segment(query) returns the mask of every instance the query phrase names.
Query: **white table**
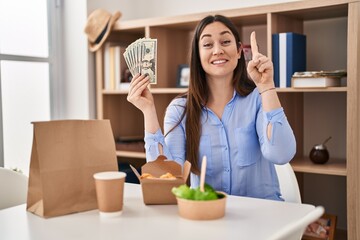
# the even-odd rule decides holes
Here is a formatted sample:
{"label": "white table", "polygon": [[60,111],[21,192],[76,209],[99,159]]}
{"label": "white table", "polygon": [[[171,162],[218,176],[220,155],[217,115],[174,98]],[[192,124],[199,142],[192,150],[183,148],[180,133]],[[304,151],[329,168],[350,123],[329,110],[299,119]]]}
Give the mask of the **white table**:
{"label": "white table", "polygon": [[203,221],[196,221],[184,219],[178,216],[176,205],[144,205],[140,185],[126,183],[123,214],[119,217],[110,219],[101,219],[97,210],[90,211],[45,219],[26,211],[26,204],[6,209],[0,211],[0,240],[68,240],[95,239],[99,240],[116,239],[147,239],[156,240],[165,239],[169,240],[214,239],[226,240],[230,239],[259,240],[265,239],[277,230],[291,221],[305,215],[313,209],[312,205],[289,203],[242,197],[228,196],[225,217],[217,220]]}

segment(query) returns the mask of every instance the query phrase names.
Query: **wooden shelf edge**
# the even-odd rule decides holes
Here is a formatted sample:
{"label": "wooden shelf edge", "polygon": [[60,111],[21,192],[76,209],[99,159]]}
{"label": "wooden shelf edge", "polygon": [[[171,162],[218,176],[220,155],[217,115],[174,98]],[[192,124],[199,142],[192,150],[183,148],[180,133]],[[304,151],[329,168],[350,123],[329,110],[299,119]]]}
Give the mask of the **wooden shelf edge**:
{"label": "wooden shelf edge", "polygon": [[[294,88],[288,87],[290,88],[276,88],[276,91],[281,93],[282,92],[347,92],[347,87],[338,87],[318,88]],[[187,90],[187,88],[156,88],[154,87],[150,89],[153,94],[176,94],[185,93]],[[105,94],[111,95],[115,95],[120,94],[118,95],[128,94],[128,90],[102,90],[102,93]]]}
{"label": "wooden shelf edge", "polygon": [[323,164],[316,164],[312,163],[310,159],[305,157],[303,158],[297,158],[293,159],[290,163],[293,168],[295,172],[307,173],[322,174],[327,175],[346,176],[347,174],[346,165],[346,161],[343,159],[330,159],[327,163]]}
{"label": "wooden shelf edge", "polygon": [[187,90],[187,88],[151,88],[151,92],[155,94],[176,94],[185,93]]}
{"label": "wooden shelf edge", "polygon": [[[185,93],[187,90],[187,88],[151,88],[150,91],[154,94],[176,94]],[[103,95],[104,94],[111,95],[126,95],[128,94],[128,90],[102,90]]]}
{"label": "wooden shelf edge", "polygon": [[336,87],[318,88],[295,88],[289,87],[287,88],[276,88],[276,91],[279,92],[347,92],[347,87]]}
{"label": "wooden shelf edge", "polygon": [[103,94],[108,95],[124,95],[128,94],[128,90],[107,90],[103,89],[102,92]]}
{"label": "wooden shelf edge", "polygon": [[119,157],[123,157],[136,158],[144,159],[146,158],[146,154],[142,152],[125,151],[116,151],[116,155]]}
{"label": "wooden shelf edge", "polygon": [[[318,174],[330,175],[343,176],[347,176],[346,165],[345,160],[341,159],[330,159],[327,163],[323,164],[315,164],[311,162],[309,158],[296,158],[290,162],[295,172],[309,173]],[[117,156],[122,157],[137,158],[144,159],[146,158],[146,154],[142,152],[124,151],[116,151]]]}

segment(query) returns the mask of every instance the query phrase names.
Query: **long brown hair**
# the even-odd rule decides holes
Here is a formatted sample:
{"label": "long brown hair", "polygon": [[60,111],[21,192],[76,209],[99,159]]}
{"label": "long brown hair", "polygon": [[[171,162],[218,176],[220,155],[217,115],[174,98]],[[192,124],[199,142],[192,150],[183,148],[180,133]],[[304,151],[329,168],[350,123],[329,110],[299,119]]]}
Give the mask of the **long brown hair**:
{"label": "long brown hair", "polygon": [[[187,99],[186,105],[180,121],[167,134],[179,124],[186,114],[185,125],[186,123],[186,158],[191,164],[191,171],[196,174],[199,174],[198,154],[201,132],[201,120],[200,122],[202,108],[207,104],[209,96],[209,91],[206,78],[206,74],[201,64],[199,50],[199,42],[201,34],[206,26],[215,22],[220,22],[230,29],[235,38],[237,46],[237,49],[240,49],[240,38],[239,33],[236,27],[227,17],[220,15],[210,15],[200,21],[195,30],[192,42],[192,48],[190,62],[190,79],[188,92],[178,97],[186,97]],[[252,92],[255,87],[254,83],[248,76],[243,52],[241,52],[241,56],[235,69],[234,68],[233,84],[234,88],[239,95],[245,96]]]}

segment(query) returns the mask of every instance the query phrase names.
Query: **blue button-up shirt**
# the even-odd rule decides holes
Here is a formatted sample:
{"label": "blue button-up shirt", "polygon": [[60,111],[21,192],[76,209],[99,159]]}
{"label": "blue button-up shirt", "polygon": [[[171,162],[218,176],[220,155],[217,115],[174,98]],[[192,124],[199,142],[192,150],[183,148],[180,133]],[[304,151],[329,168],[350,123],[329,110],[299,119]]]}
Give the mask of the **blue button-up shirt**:
{"label": "blue button-up shirt", "polygon": [[[274,164],[285,164],[293,158],[296,150],[296,143],[294,135],[285,115],[283,108],[276,109],[265,113],[262,108],[261,98],[256,88],[252,93],[244,97],[234,92],[233,98],[226,105],[221,119],[209,108],[203,107],[201,115],[201,133],[199,151],[199,167],[204,154],[207,158],[207,165],[205,182],[213,186],[216,190],[226,192],[227,194],[260,198],[268,199],[281,200],[279,186]],[[172,159],[181,164],[185,161],[186,152],[185,143],[186,139],[185,128],[185,117],[179,125],[164,138],[160,128],[154,135],[145,131],[145,145],[147,161],[155,160],[159,154],[158,144],[163,145],[163,153],[168,159]],[[169,131],[180,119],[186,103],[186,98],[176,98],[170,104],[167,109],[164,121],[164,132]],[[191,187],[198,187],[200,179],[198,175],[191,174]],[[267,127],[270,122],[272,126],[271,139],[267,138]]]}

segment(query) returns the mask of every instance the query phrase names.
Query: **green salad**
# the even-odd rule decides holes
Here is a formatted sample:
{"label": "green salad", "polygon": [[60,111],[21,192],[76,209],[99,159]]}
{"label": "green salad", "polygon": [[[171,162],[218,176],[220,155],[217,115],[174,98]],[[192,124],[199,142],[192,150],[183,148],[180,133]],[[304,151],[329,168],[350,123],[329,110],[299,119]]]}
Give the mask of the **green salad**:
{"label": "green salad", "polygon": [[184,184],[177,187],[173,187],[172,189],[172,193],[177,197],[190,200],[195,200],[199,201],[208,200],[214,200],[225,197],[224,196],[224,195],[220,193],[217,193],[210,185],[206,184],[204,186],[204,192],[200,191],[200,187],[195,188],[191,188],[185,184]]}

